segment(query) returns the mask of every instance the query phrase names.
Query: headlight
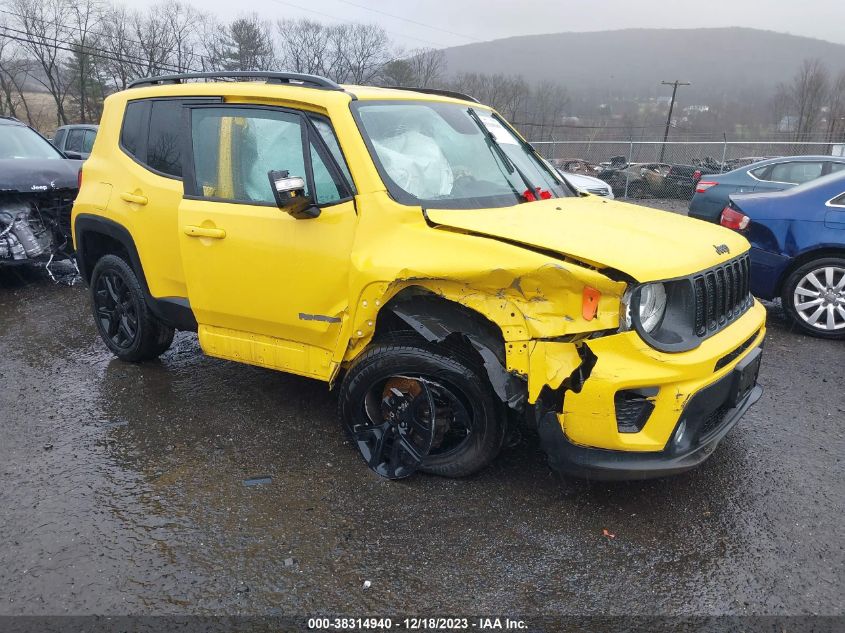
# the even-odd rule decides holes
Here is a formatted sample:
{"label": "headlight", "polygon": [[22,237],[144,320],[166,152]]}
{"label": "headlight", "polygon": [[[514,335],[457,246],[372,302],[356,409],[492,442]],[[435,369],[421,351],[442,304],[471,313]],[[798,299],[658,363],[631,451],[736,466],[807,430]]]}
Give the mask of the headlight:
{"label": "headlight", "polygon": [[631,287],[622,298],[621,331],[635,330],[651,346],[665,352],[676,352],[687,351],[696,347],[700,341],[694,334],[695,306],[693,287],[690,279],[680,279],[663,282],[653,282]]}
{"label": "headlight", "polygon": [[666,312],[667,300],[667,295],[664,283],[650,283],[643,286],[639,289],[639,321],[643,329],[647,332],[652,332],[659,326]]}

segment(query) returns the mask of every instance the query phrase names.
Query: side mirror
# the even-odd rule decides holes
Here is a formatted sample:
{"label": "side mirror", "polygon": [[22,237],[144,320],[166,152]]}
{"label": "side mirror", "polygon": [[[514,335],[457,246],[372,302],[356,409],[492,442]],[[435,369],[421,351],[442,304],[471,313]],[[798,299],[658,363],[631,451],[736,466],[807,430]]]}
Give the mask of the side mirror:
{"label": "side mirror", "polygon": [[80,153],[72,151],[64,151],[64,153],[67,159],[78,160],[82,160],[82,156]]}
{"label": "side mirror", "polygon": [[305,194],[305,181],[302,177],[290,176],[288,171],[272,170],[267,173],[276,203],[279,208],[297,219],[312,219],[320,216],[320,209],[314,205],[313,199]]}

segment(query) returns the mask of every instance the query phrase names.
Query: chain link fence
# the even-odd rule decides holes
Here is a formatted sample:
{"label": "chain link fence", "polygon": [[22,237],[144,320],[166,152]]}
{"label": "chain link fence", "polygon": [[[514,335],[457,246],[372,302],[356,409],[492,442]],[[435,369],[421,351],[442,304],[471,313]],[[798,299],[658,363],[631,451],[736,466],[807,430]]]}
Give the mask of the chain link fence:
{"label": "chain link fence", "polygon": [[617,141],[601,140],[559,141],[551,140],[532,143],[543,156],[562,171],[598,177],[611,185],[617,197],[687,199],[692,197],[698,179],[705,175],[730,171],[770,157],[820,155],[845,156],[845,144],[822,142],[756,141]]}

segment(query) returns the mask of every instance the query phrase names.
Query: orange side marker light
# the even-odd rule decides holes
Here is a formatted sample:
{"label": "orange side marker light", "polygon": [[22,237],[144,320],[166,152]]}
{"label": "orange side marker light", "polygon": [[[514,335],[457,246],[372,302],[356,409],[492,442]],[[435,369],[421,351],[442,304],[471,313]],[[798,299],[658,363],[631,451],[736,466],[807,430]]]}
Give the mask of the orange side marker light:
{"label": "orange side marker light", "polygon": [[585,285],[583,292],[582,315],[585,320],[590,321],[596,317],[598,309],[599,301],[601,297],[601,293],[596,289]]}

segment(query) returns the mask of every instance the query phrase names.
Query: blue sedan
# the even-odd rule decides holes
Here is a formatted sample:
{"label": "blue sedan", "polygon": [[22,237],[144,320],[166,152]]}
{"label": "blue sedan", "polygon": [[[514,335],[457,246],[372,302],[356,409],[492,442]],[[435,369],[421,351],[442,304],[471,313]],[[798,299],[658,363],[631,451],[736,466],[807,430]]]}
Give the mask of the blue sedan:
{"label": "blue sedan", "polygon": [[793,156],[765,160],[721,174],[704,175],[696,185],[696,192],[690,203],[689,216],[718,224],[722,210],[728,205],[729,197],[736,193],[775,191],[785,190],[835,172],[845,169],[845,157],[821,156]]}
{"label": "blue sedan", "polygon": [[824,338],[845,338],[845,172],[839,172],[779,193],[731,195],[729,207],[721,213],[721,224],[742,233],[751,242],[751,290],[755,296],[765,299],[781,297],[785,313],[801,329],[807,333]]}

